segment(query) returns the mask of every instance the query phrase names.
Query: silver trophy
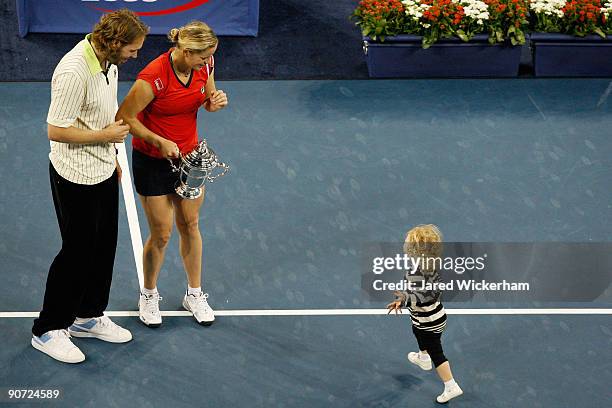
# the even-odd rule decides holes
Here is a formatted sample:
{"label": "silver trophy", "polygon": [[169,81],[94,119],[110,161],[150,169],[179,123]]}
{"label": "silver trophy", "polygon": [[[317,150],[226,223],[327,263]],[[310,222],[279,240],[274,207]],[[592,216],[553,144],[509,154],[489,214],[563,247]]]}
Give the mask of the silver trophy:
{"label": "silver trophy", "polygon": [[204,182],[212,182],[219,177],[223,176],[229,170],[229,166],[224,163],[219,161],[217,156],[213,150],[207,146],[207,142],[204,138],[190,153],[184,156],[180,155],[180,165],[177,167],[170,161],[172,168],[174,172],[179,172],[179,179],[176,184],[176,193],[181,197],[187,199],[197,199],[202,195]]}

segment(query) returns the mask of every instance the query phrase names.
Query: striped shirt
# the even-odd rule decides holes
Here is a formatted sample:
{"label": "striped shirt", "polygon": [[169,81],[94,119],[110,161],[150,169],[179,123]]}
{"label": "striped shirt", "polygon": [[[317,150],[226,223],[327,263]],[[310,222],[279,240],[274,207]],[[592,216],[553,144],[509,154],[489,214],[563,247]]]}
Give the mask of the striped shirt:
{"label": "striped shirt", "polygon": [[[404,305],[409,309],[413,326],[417,329],[437,333],[442,333],[446,325],[447,316],[444,307],[440,301],[441,290],[437,289],[431,290],[408,290],[401,293],[401,299]],[[415,282],[413,286],[421,287],[423,280],[427,284],[436,283],[440,281],[439,273],[436,271],[429,273],[424,273],[419,267],[414,274],[409,273],[413,268],[409,266],[404,279],[408,282]]]}
{"label": "striped shirt", "polygon": [[[73,127],[86,130],[100,130],[113,123],[118,108],[117,99],[118,70],[116,65],[111,65],[105,74],[89,41],[89,34],[61,59],[53,74],[51,88],[51,102],[46,122],[51,125],[63,128]],[[116,169],[116,152],[113,143],[104,142],[89,144],[75,144],[50,141],[51,150],[49,156],[51,162],[58,173],[64,178],[74,183],[89,185],[97,184],[109,178]]]}

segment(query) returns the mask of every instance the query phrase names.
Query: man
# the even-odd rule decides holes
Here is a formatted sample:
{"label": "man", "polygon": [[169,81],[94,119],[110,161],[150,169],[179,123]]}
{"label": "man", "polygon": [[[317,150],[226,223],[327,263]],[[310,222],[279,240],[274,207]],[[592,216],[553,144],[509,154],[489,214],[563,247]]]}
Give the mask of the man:
{"label": "man", "polygon": [[54,71],[51,88],[51,102],[47,119],[50,144],[50,177],[52,194],[62,239],[62,247],[50,266],[42,310],[32,329],[32,346],[55,359],[67,363],[83,362],[86,356],[71,342],[70,337],[91,337],[115,343],[123,343],[132,340],[131,333],[115,324],[103,313],[108,304],[117,239],[118,211],[118,180],[121,175],[114,144],[123,142],[129,131],[129,126],[114,120],[117,109],[118,65],[125,63],[129,58],[136,58],[149,29],[130,10],[119,10],[102,16],[92,33],[88,35],[63,57]]}

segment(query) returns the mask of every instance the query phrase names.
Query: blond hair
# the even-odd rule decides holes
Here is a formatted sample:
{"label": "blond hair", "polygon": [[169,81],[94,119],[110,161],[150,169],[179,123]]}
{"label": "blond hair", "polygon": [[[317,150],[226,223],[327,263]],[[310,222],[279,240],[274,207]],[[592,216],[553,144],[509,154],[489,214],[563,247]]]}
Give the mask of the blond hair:
{"label": "blond hair", "polygon": [[178,48],[182,50],[188,50],[196,53],[204,51],[217,45],[218,39],[212,29],[206,24],[200,21],[192,21],[192,22],[179,28],[172,28],[168,34],[168,39]]}
{"label": "blond hair", "polygon": [[102,15],[99,21],[94,27],[91,37],[91,39],[97,48],[106,55],[116,53],[124,46],[133,42],[139,38],[146,36],[149,31],[149,27],[145,25],[135,13],[127,9],[120,9],[107,14]]}
{"label": "blond hair", "polygon": [[443,246],[442,242],[443,238],[442,234],[437,226],[432,224],[422,224],[410,229],[406,235],[403,249],[405,253],[414,258],[422,258],[421,265],[424,272],[432,272],[437,269],[441,269],[441,264],[436,269],[436,264],[441,262],[442,252]]}

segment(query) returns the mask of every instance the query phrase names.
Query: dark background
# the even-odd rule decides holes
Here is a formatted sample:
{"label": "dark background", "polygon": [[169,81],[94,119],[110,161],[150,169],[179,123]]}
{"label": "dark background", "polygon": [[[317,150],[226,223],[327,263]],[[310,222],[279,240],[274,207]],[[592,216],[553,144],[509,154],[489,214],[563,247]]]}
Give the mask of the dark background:
{"label": "dark background", "polygon": [[[258,37],[222,37],[216,56],[219,66],[216,76],[217,80],[294,79],[367,79],[367,68],[363,55],[359,30],[348,18],[357,4],[357,0],[260,0],[260,24]],[[55,66],[64,54],[83,38],[83,34],[54,34],[30,33],[24,38],[19,37],[15,0],[0,0],[0,81],[49,81]],[[130,61],[121,67],[121,80],[133,80],[136,74],[152,59],[171,46],[166,38],[160,35],[149,35],[138,59]]]}

